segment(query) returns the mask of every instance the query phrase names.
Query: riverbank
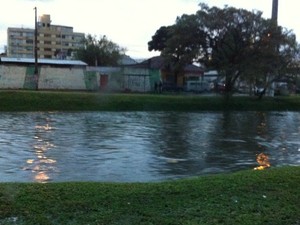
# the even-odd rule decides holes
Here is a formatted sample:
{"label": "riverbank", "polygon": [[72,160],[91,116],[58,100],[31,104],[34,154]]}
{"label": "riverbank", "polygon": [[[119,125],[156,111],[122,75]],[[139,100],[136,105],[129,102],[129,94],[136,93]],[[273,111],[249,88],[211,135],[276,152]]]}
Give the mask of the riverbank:
{"label": "riverbank", "polygon": [[258,100],[257,97],[243,96],[234,96],[228,100],[221,96],[183,95],[133,94],[111,94],[84,92],[58,92],[36,91],[0,91],[0,111],[163,111],[167,110],[178,111],[219,111],[223,110],[274,111],[300,111],[300,96],[278,97],[271,98],[266,96],[262,100]]}
{"label": "riverbank", "polygon": [[0,183],[0,224],[44,224],[120,224],[124,225],[159,224],[204,224],[223,224],[237,225],[250,224],[262,225],[267,224],[278,225],[287,224],[296,225],[300,223],[300,211],[299,204],[300,194],[299,190],[300,176],[300,167],[284,167],[280,168],[272,168],[262,171],[248,170],[235,173],[219,175],[212,175],[182,180],[157,183],[56,183],[43,184],[33,183]]}

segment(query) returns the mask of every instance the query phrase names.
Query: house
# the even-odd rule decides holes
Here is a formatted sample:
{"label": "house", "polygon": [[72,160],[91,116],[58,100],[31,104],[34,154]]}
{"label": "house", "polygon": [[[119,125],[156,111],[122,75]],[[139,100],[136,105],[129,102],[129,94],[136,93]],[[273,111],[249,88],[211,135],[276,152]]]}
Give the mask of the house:
{"label": "house", "polygon": [[202,77],[204,73],[204,69],[201,67],[192,64],[185,66],[183,73],[182,73],[177,76],[177,81],[176,79],[173,71],[174,65],[173,65],[169,63],[161,56],[156,56],[141,62],[137,64],[132,66],[132,68],[142,68],[150,70],[153,73],[150,81],[151,89],[154,90],[154,86],[155,82],[157,82],[162,81],[165,88],[169,88],[170,91],[173,88],[179,89],[183,89],[187,81],[196,80],[200,80]]}
{"label": "house", "polygon": [[122,66],[127,65],[137,64],[137,61],[132,58],[129,56],[125,54],[124,55],[123,54],[118,62],[118,64]]}
{"label": "house", "polygon": [[[87,72],[89,79],[89,89],[92,90],[108,91],[113,92],[150,92],[155,90],[155,83],[162,81],[164,84],[164,88],[169,87],[166,85],[171,84],[170,88],[174,87],[174,75],[169,66],[161,56],[153,57],[138,63],[128,57],[123,57],[122,65],[115,67],[87,67]],[[194,80],[200,80],[202,77],[204,72],[203,68],[193,65],[187,65],[185,68],[184,73],[178,77],[179,82],[177,83],[179,88],[183,89],[183,88],[187,81]]]}
{"label": "house", "polygon": [[154,84],[154,80],[159,80],[159,74],[158,70],[149,68],[148,67],[136,62],[136,61],[127,55],[123,55],[119,62],[119,66],[111,67],[104,67],[100,66],[96,67],[92,67],[88,66],[86,72],[88,77],[90,81],[90,86],[89,84],[91,90],[98,90],[106,92],[148,92],[152,91],[151,84]]}
{"label": "house", "polygon": [[209,82],[209,83],[213,83],[217,81],[219,78],[220,77],[218,71],[214,70],[210,70],[205,72],[204,73],[203,80]]}
{"label": "house", "polygon": [[153,69],[145,67],[138,65],[129,65],[122,67],[123,83],[123,85],[124,91],[129,92],[149,92],[153,90],[154,90],[154,84],[156,80],[159,80],[159,72],[157,69]]}
{"label": "house", "polygon": [[113,66],[115,67],[107,66],[99,66],[95,67],[89,66],[87,68],[87,73],[90,78],[91,82],[90,86],[92,90],[99,90],[105,92],[123,92],[125,88],[124,87],[124,77],[123,75],[124,69],[122,69],[128,65],[133,65],[137,63],[134,59],[127,55],[122,55],[120,60],[118,62],[119,66]]}

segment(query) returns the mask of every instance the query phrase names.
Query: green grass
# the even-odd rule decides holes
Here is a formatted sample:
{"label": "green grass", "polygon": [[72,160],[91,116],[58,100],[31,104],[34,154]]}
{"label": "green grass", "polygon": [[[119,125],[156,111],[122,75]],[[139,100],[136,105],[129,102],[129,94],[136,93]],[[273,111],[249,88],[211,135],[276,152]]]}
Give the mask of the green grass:
{"label": "green grass", "polygon": [[108,225],[112,224],[133,225],[151,224],[164,225],[192,225],[197,224],[260,225],[296,225],[300,224],[300,209],[299,205],[300,193],[300,167],[283,167],[279,168],[272,168],[262,171],[247,170],[235,173],[219,175],[212,175],[182,180],[154,183],[79,183],[51,183],[47,184],[29,183],[0,183],[0,224],[33,224],[37,225],[58,224],[103,224]]}
{"label": "green grass", "polygon": [[81,92],[56,92],[34,91],[0,91],[0,111],[87,111],[160,111],[171,110],[176,111],[227,110],[246,110],[275,111],[289,110],[290,111],[300,111],[300,96],[282,97],[274,97],[276,98],[265,97],[261,100],[258,100],[257,97],[233,97],[228,100],[221,96],[181,95],[136,94],[112,94]]}

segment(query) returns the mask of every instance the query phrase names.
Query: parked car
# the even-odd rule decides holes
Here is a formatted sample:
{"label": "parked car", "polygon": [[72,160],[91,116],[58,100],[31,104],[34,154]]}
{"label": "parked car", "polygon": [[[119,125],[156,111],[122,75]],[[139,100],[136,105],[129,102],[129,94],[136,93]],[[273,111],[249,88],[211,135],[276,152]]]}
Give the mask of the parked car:
{"label": "parked car", "polygon": [[280,84],[280,85],[276,87],[275,91],[275,95],[278,95],[285,96],[289,95],[289,91],[288,84]]}
{"label": "parked car", "polygon": [[170,92],[178,92],[183,91],[183,88],[173,83],[169,82],[163,82],[162,87],[162,91],[165,92],[163,91]]}
{"label": "parked car", "polygon": [[185,86],[184,90],[190,92],[194,92],[199,93],[206,92],[210,91],[211,88],[209,83],[205,81],[187,81]]}
{"label": "parked car", "polygon": [[223,93],[225,92],[225,88],[226,88],[224,83],[217,83],[215,86],[216,92]]}

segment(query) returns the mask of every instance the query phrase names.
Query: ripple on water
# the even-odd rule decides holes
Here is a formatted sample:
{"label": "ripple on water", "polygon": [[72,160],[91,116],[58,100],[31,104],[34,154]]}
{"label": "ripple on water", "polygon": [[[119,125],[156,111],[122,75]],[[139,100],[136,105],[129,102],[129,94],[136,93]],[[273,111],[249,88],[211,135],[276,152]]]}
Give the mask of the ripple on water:
{"label": "ripple on water", "polygon": [[206,112],[192,113],[170,112],[73,112],[69,113],[59,112],[31,112],[29,113],[1,113],[0,120],[0,182],[7,181],[43,182],[60,181],[120,181],[124,182],[139,181],[152,181],[168,179],[173,179],[210,173],[220,173],[253,167],[257,154],[264,152],[269,155],[271,165],[299,165],[299,160],[300,112],[265,113],[245,112]]}

